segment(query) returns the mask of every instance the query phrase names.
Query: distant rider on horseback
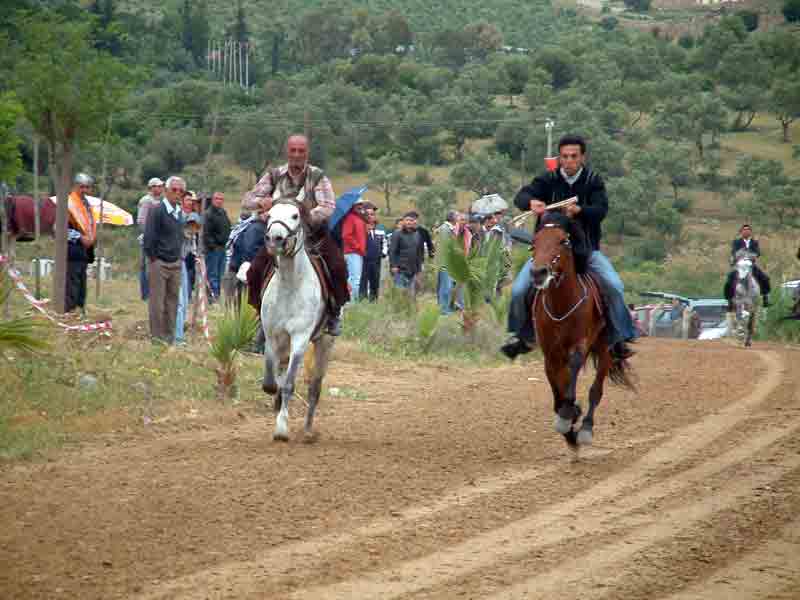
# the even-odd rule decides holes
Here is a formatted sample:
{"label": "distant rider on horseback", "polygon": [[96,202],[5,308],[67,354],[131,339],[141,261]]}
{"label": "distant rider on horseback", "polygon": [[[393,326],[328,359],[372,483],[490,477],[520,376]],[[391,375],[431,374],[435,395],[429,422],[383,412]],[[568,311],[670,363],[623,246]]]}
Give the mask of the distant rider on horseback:
{"label": "distant rider on horseback", "polygon": [[[756,258],[761,256],[760,246],[758,241],[752,237],[752,227],[748,224],[744,224],[740,229],[740,237],[732,241],[731,250],[730,265],[735,266],[738,254],[744,251],[748,252],[753,260],[752,273],[758,284],[762,295],[764,308],[769,306],[769,294],[771,289],[769,277],[759,268],[755,261]],[[734,284],[736,277],[736,270],[735,268],[729,272],[725,285],[726,297],[729,301],[729,309],[732,309],[732,303]]]}
{"label": "distant rider on horseback", "polygon": [[[602,234],[601,223],[608,213],[608,199],[602,178],[585,163],[586,143],[582,137],[569,135],[559,141],[559,169],[536,177],[531,184],[523,187],[517,194],[514,203],[522,211],[531,211],[537,216],[536,231],[540,228],[541,217],[546,211],[546,206],[577,196],[577,203],[564,209],[567,215],[582,228],[588,245],[588,269],[598,280],[604,298],[608,341],[612,355],[616,359],[628,359],[633,353],[626,344],[638,337],[624,299],[624,285],[608,258],[600,251],[599,244]],[[502,352],[511,359],[532,349],[535,343],[531,311],[532,259],[529,259],[516,277],[512,287],[512,297],[507,328],[513,335],[501,348]]]}
{"label": "distant rider on horseback", "polygon": [[[308,163],[309,147],[308,139],[303,135],[294,134],[287,139],[286,148],[288,162],[276,168],[268,169],[252,190],[245,194],[242,204],[245,209],[253,211],[268,211],[274,203],[290,201],[303,206],[309,216],[310,236],[311,245],[316,247],[327,268],[332,298],[329,307],[327,334],[338,336],[341,332],[341,307],[350,299],[347,284],[347,268],[342,251],[330,234],[326,222],[335,209],[336,201],[331,182],[321,169]],[[265,279],[272,266],[272,258],[265,248],[257,255],[247,273],[250,303],[259,309]]]}

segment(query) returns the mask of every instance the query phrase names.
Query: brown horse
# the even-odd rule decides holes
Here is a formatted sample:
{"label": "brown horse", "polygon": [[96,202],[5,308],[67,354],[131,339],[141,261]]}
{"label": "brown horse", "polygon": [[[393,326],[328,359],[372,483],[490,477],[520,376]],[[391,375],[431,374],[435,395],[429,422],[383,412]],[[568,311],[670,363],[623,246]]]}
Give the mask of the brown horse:
{"label": "brown horse", "polygon": [[[613,360],[609,351],[602,302],[598,286],[592,277],[577,273],[573,241],[581,232],[569,218],[557,213],[546,213],[542,227],[534,238],[534,255],[532,267],[533,282],[537,291],[533,303],[533,313],[536,335],[544,355],[546,374],[554,396],[555,430],[563,435],[570,447],[592,444],[594,412],[602,397],[605,378],[610,377],[613,382],[631,389],[635,388],[629,377],[629,363],[624,360]],[[579,429],[575,430],[582,411],[576,399],[576,386],[579,373],[589,356],[593,356],[596,372],[595,378],[589,392],[589,407]]]}

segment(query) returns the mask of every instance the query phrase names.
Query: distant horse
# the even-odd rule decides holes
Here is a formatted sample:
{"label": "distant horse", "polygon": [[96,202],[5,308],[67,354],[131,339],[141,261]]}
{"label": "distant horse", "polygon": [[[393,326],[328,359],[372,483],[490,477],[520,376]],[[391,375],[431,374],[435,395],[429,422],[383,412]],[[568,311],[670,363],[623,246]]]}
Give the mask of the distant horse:
{"label": "distant horse", "polygon": [[758,311],[761,291],[756,278],[752,275],[755,255],[742,248],[735,256],[735,270],[730,274],[726,284],[725,297],[734,304],[734,324],[733,331],[737,338],[743,341],[745,347],[751,347]]}
{"label": "distant horse", "polygon": [[[604,382],[608,376],[614,382],[630,389],[635,389],[629,377],[630,365],[626,360],[613,360],[608,347],[606,328],[599,289],[593,277],[577,273],[572,237],[579,233],[568,218],[560,214],[548,213],[543,219],[543,226],[534,238],[534,254],[532,268],[533,283],[537,291],[532,305],[537,339],[544,355],[546,374],[554,396],[555,430],[563,435],[571,447],[591,444],[593,437],[594,412],[602,397]],[[593,356],[596,372],[595,379],[589,391],[589,408],[577,431],[576,428],[582,411],[576,399],[576,387],[579,373],[589,356]]]}
{"label": "distant horse", "polygon": [[[3,225],[7,229],[9,237],[9,248],[8,252],[13,262],[16,255],[16,242],[26,242],[33,241],[35,236],[35,206],[34,197],[27,195],[7,195],[5,209],[6,221]],[[54,235],[54,228],[56,217],[56,204],[46,198],[41,198],[39,202],[40,222],[40,234],[45,235]],[[0,211],[0,221],[4,213]]]}
{"label": "distant horse", "polygon": [[304,430],[306,441],[313,441],[313,420],[333,345],[333,338],[322,333],[327,311],[325,288],[306,246],[307,233],[304,225],[303,210],[293,203],[278,203],[271,208],[266,230],[267,248],[275,258],[275,271],[264,292],[261,307],[261,320],[265,338],[265,367],[262,387],[267,394],[275,395],[274,408],[276,415],[276,424],[273,436],[275,440],[288,441],[288,404],[294,393],[296,376],[309,346],[313,341],[314,355],[313,366],[308,389],[308,406]]}

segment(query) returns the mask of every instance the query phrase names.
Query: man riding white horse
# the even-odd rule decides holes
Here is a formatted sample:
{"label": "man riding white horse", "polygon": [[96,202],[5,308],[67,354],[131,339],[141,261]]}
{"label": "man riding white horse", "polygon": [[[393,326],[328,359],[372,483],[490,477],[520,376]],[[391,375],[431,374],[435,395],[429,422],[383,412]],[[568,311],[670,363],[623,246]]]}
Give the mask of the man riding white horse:
{"label": "man riding white horse", "polygon": [[[761,254],[759,242],[752,237],[752,227],[748,224],[744,224],[740,229],[740,237],[732,241],[731,252],[731,265],[734,267],[738,256],[742,251],[747,252],[752,263],[752,273],[761,291],[764,307],[769,307],[769,294],[771,290],[769,277],[756,265],[756,260]],[[726,284],[726,289],[732,285],[736,277],[736,269],[729,272]]]}
{"label": "man riding white horse", "polygon": [[[347,284],[347,267],[341,249],[329,233],[326,222],[335,209],[335,195],[330,181],[321,169],[308,163],[309,149],[308,139],[302,135],[296,134],[289,137],[286,144],[287,163],[277,168],[268,169],[255,186],[243,199],[243,208],[253,211],[268,211],[276,202],[293,202],[303,206],[309,216],[310,236],[309,242],[317,249],[327,268],[328,282],[332,297],[329,307],[327,333],[337,337],[341,332],[341,307],[350,299]],[[259,311],[264,281],[273,266],[273,259],[265,248],[257,255],[247,273],[250,303]]]}

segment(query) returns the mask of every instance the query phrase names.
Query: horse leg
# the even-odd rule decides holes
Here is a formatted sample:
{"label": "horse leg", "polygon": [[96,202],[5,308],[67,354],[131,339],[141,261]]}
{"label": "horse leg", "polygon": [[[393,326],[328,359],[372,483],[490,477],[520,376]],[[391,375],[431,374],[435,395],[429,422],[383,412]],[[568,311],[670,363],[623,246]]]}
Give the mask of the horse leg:
{"label": "horse leg", "polygon": [[611,367],[611,357],[606,344],[601,344],[599,352],[595,379],[592,384],[589,391],[589,406],[586,414],[583,419],[580,430],[577,436],[577,442],[581,445],[591,445],[593,440],[593,420],[595,409],[599,404],[603,396],[604,382],[608,374]]}
{"label": "horse leg", "polygon": [[308,389],[308,408],[305,421],[304,430],[304,440],[310,442],[314,440],[313,425],[314,416],[321,392],[322,382],[327,370],[330,354],[333,344],[333,337],[327,336],[321,336],[318,341],[314,343],[314,363]]}
{"label": "horse leg", "polygon": [[754,332],[754,328],[756,316],[755,311],[755,304],[751,309],[749,315],[746,327],[745,340],[744,347],[751,347],[752,343],[752,337]]}
{"label": "horse leg", "polygon": [[288,404],[294,394],[294,389],[296,377],[299,367],[303,362],[305,351],[308,346],[309,340],[307,338],[296,344],[290,343],[291,348],[287,370],[281,381],[280,392],[281,404],[276,419],[276,424],[273,436],[273,440],[288,441]]}
{"label": "horse leg", "polygon": [[270,395],[276,395],[278,392],[278,386],[276,378],[276,367],[278,360],[274,349],[271,340],[267,338],[264,345],[264,374],[262,384],[262,388],[264,392]]}
{"label": "horse leg", "polygon": [[556,431],[565,435],[570,431],[580,416],[580,408],[577,404],[576,397],[576,388],[578,375],[584,361],[584,353],[579,350],[575,350],[570,354],[566,369],[568,381],[566,392],[562,402],[557,411],[557,415],[555,425]]}

